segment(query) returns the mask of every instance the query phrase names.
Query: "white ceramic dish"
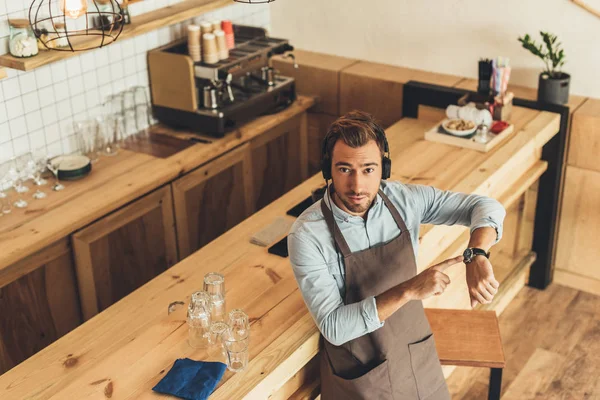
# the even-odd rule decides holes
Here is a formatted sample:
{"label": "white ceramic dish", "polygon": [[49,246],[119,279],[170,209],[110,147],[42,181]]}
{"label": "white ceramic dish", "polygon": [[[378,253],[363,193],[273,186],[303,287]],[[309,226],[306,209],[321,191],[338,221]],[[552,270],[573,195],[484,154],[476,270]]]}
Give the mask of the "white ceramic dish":
{"label": "white ceramic dish", "polygon": [[464,130],[458,130],[447,128],[447,124],[448,124],[452,121],[456,121],[452,119],[449,119],[442,122],[442,128],[447,132],[453,135],[458,136],[468,136],[474,133],[477,129],[477,125],[475,125],[472,129]]}

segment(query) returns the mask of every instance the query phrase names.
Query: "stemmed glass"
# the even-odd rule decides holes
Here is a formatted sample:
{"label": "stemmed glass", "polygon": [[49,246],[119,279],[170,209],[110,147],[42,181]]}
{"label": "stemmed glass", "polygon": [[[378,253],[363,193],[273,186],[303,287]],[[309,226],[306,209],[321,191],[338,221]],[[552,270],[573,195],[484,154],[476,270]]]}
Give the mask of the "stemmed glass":
{"label": "stemmed glass", "polygon": [[[34,172],[33,176],[35,184],[39,186],[47,184],[47,181],[41,177],[47,167],[48,161],[48,157],[46,152],[44,148],[40,148],[35,150],[32,152],[34,164]],[[48,196],[47,194],[38,188],[32,197],[36,199],[42,199]]]}
{"label": "stemmed glass", "polygon": [[24,185],[24,181],[29,180],[31,164],[33,163],[31,153],[28,152],[19,156],[11,158],[12,167],[9,173],[11,175],[13,182],[13,186],[17,193],[24,193],[29,191],[28,187]]}
{"label": "stemmed glass", "polygon": [[65,187],[65,186],[60,183],[58,179],[58,170],[59,166],[55,161],[55,159],[49,159],[47,163],[47,165],[48,169],[52,172],[55,178],[55,181],[53,187],[52,185],[52,190],[56,191],[60,191],[66,188]]}
{"label": "stemmed glass", "polygon": [[9,214],[12,210],[11,211],[11,206],[9,201],[8,198],[0,198],[0,216],[2,216],[6,214]]}
{"label": "stemmed glass", "polygon": [[15,157],[11,160],[12,164],[9,174],[12,181],[13,187],[18,194],[18,198],[13,205],[18,208],[24,208],[28,206],[28,203],[20,195],[30,190],[22,183],[29,178],[31,172],[30,170],[32,162],[31,153],[26,153],[20,156]]}

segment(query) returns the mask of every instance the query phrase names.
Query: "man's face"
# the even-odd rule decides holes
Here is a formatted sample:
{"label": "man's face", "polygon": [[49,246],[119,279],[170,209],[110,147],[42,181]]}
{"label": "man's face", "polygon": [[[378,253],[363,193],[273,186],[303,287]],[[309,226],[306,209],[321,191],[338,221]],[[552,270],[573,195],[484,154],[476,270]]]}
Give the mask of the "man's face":
{"label": "man's face", "polygon": [[353,148],[345,144],[342,140],[338,140],[334,146],[332,153],[332,178],[335,189],[334,201],[341,209],[352,215],[363,216],[369,208],[376,196],[379,189],[382,174],[381,169],[382,156],[376,141],[372,140],[362,147]]}

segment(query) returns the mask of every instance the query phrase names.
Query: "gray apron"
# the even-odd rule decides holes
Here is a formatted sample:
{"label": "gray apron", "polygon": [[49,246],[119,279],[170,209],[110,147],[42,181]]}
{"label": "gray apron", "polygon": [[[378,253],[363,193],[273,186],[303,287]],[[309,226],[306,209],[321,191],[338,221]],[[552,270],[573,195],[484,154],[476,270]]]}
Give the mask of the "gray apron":
{"label": "gray apron", "polygon": [[[323,338],[323,349],[321,353],[321,395],[323,400],[380,399],[450,400],[450,396],[436,351],[435,342],[421,301],[410,301],[389,317],[381,328],[336,347]],[[370,296],[376,296],[416,275],[417,269],[410,234],[398,211],[384,193],[380,189],[379,194],[392,215],[401,232],[395,239],[372,248],[352,253],[333,217],[332,211],[321,200],[321,208],[339,251],[343,255],[345,267],[345,304],[357,303]]]}

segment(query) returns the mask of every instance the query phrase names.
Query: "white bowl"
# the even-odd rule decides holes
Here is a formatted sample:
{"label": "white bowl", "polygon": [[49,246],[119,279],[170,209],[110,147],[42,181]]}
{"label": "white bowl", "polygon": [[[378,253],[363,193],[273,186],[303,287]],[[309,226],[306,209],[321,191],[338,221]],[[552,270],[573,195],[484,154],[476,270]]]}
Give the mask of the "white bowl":
{"label": "white bowl", "polygon": [[474,133],[477,129],[477,125],[475,125],[472,129],[466,130],[456,130],[448,128],[447,129],[447,124],[456,120],[451,119],[449,120],[445,120],[442,124],[443,129],[447,132],[453,135],[458,136],[468,136]]}

